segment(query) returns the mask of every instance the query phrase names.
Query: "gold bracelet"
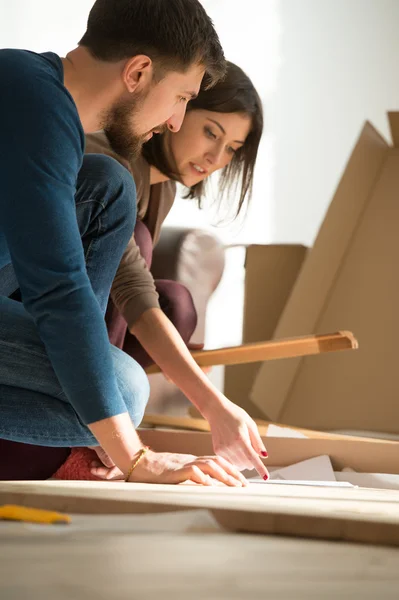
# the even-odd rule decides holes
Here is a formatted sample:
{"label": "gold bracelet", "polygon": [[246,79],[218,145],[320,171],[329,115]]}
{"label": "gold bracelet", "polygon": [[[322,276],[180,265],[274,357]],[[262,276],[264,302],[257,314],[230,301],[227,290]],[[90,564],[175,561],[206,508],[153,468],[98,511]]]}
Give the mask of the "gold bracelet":
{"label": "gold bracelet", "polygon": [[125,482],[128,482],[132,473],[139,463],[143,457],[145,453],[149,450],[149,446],[144,446],[140,451],[138,456],[133,462],[129,470],[125,479]]}

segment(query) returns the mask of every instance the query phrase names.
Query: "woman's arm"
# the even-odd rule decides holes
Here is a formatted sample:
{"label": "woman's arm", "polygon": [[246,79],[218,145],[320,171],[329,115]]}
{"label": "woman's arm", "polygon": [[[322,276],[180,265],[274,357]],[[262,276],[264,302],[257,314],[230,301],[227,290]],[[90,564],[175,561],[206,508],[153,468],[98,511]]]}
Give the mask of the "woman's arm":
{"label": "woman's arm", "polygon": [[124,253],[116,274],[114,280],[111,291],[111,297],[117,308],[129,325],[137,321],[143,312],[151,308],[159,308],[158,295],[152,275],[148,269],[145,261],[135,240],[134,236],[132,236]]}
{"label": "woman's arm", "polygon": [[152,308],[144,312],[133,326],[129,328],[131,333],[135,335],[145,349],[162,370],[182,391],[198,409],[211,426],[214,449],[216,453],[221,455],[240,468],[255,468],[262,477],[267,478],[268,472],[259,456],[267,457],[267,453],[259,434],[256,424],[244,410],[230,402],[209,380],[194,360],[179,334],[173,325],[160,309]]}

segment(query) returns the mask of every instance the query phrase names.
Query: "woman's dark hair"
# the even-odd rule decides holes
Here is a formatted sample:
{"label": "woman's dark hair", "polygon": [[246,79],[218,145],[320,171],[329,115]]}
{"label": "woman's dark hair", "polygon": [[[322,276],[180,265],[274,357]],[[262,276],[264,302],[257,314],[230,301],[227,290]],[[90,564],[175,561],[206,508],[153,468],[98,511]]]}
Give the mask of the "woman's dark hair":
{"label": "woman's dark hair", "polygon": [[88,18],[87,29],[79,44],[89,50],[95,58],[105,61],[114,62],[142,54],[149,56],[153,61],[157,78],[161,79],[167,71],[185,72],[188,68],[197,63],[202,65],[211,76],[210,85],[216,83],[225,73],[226,63],[220,42],[212,22],[199,0],[97,0],[92,8]]}
{"label": "woman's dark hair", "polygon": [[[242,69],[231,62],[227,62],[227,73],[224,79],[220,81],[212,88],[208,89],[206,77],[198,97],[188,104],[187,111],[199,109],[222,113],[238,113],[248,115],[251,119],[251,128],[244,145],[235,153],[233,159],[222,171],[220,177],[221,202],[227,190],[236,189],[240,184],[240,195],[235,217],[240,213],[246,198],[250,198],[252,192],[254,171],[259,145],[263,130],[263,112],[261,100],[252,82]],[[168,136],[174,135],[168,132],[163,135],[156,135],[144,145],[142,154],[149,164],[155,167],[170,179],[180,181],[180,177],[174,164],[173,157],[169,158],[171,154],[165,146],[168,142]],[[189,188],[186,198],[197,199],[200,207],[204,196],[206,180]]]}

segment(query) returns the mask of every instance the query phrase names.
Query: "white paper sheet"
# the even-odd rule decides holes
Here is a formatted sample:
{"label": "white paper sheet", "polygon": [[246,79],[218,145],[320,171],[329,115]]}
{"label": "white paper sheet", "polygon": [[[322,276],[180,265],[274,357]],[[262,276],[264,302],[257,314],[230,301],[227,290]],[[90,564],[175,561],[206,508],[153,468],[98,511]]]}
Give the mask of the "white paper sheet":
{"label": "white paper sheet", "polygon": [[292,465],[274,470],[270,472],[270,480],[266,483],[260,478],[256,477],[249,480],[252,483],[303,485],[333,487],[353,487],[353,484],[343,478],[337,481],[333,470],[330,458],[326,455],[321,455]]}
{"label": "white paper sheet", "polygon": [[270,474],[272,480],[278,480],[325,481],[336,481],[330,458],[326,455],[322,455],[282,468],[275,470]]}
{"label": "white paper sheet", "polygon": [[395,474],[373,473],[359,473],[352,470],[350,471],[345,470],[345,472],[336,472],[335,474],[337,481],[346,481],[351,483],[354,485],[361,487],[377,489],[384,489],[399,490],[399,475]]}
{"label": "white paper sheet", "polygon": [[293,438],[297,438],[308,439],[306,435],[302,434],[302,433],[292,429],[278,426],[273,424],[269,424],[267,431],[267,437],[274,437]]}
{"label": "white paper sheet", "polygon": [[251,485],[263,484],[268,485],[288,485],[305,486],[328,487],[357,487],[350,483],[345,481],[319,481],[311,480],[307,481],[303,480],[273,480],[265,481],[259,478],[260,479],[253,479],[249,480]]}

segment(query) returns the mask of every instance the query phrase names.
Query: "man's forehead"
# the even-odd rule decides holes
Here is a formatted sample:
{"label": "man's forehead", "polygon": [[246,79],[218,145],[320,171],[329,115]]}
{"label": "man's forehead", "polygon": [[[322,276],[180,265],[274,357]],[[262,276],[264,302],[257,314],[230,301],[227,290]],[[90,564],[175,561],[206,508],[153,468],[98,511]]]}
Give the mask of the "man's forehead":
{"label": "man's forehead", "polygon": [[169,82],[175,82],[180,88],[182,93],[192,94],[196,96],[199,92],[202,80],[204,76],[205,72],[203,68],[197,65],[194,67],[192,67],[184,73],[175,72],[171,72],[167,78],[169,79]]}

